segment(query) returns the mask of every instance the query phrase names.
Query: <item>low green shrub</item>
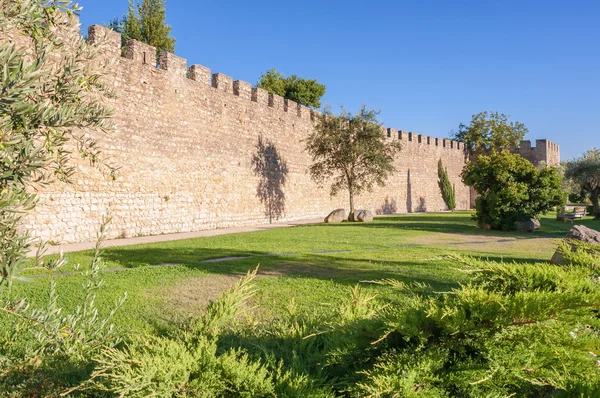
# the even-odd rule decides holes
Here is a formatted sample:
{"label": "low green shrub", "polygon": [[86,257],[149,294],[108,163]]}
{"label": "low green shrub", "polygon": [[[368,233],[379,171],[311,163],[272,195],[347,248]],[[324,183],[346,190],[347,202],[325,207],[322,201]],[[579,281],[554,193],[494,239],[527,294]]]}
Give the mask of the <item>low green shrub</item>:
{"label": "low green shrub", "polygon": [[367,379],[360,383],[355,390],[368,396],[451,396],[471,397],[488,396],[598,396],[600,392],[599,356],[600,352],[600,293],[598,274],[599,252],[570,251],[570,246],[561,245],[569,259],[569,265],[500,263],[466,258],[460,260],[472,276],[471,282],[446,294],[416,297],[409,306],[390,307],[385,315],[387,330],[385,336],[400,342],[397,348],[390,350],[380,357],[373,368],[365,373]]}

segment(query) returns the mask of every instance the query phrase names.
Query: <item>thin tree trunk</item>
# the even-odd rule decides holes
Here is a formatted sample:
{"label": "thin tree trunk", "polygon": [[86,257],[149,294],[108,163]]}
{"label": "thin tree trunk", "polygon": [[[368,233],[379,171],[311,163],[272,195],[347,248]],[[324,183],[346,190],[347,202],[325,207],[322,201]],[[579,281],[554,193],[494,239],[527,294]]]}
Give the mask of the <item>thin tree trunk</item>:
{"label": "thin tree trunk", "polygon": [[600,220],[600,205],[599,203],[600,189],[594,189],[596,190],[592,190],[590,197],[593,207],[595,220]]}
{"label": "thin tree trunk", "polygon": [[352,189],[350,187],[349,192],[349,196],[350,210],[348,218],[348,221],[355,221],[354,216],[354,194]]}

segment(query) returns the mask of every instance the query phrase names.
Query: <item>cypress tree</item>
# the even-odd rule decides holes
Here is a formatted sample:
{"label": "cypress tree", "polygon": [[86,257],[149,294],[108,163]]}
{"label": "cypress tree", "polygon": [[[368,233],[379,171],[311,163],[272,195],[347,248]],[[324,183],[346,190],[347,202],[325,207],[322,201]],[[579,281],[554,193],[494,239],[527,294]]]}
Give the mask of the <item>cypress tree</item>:
{"label": "cypress tree", "polygon": [[440,188],[443,199],[448,209],[452,211],[456,208],[455,189],[450,180],[448,176],[447,170],[443,166],[441,158],[438,163],[438,175],[439,179],[438,184]]}

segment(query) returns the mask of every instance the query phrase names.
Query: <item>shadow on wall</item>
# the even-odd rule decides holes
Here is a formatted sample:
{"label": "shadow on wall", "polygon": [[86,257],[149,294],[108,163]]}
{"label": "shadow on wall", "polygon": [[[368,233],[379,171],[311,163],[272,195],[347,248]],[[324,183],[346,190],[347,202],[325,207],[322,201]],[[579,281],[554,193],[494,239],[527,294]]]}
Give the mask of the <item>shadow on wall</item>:
{"label": "shadow on wall", "polygon": [[419,199],[419,204],[416,210],[418,212],[426,212],[427,210],[426,201],[425,197],[421,196]]}
{"label": "shadow on wall", "polygon": [[381,207],[376,210],[376,214],[379,215],[383,215],[396,214],[397,212],[397,205],[396,200],[392,198],[390,201],[389,197],[386,197],[384,203]]}
{"label": "shadow on wall", "polygon": [[263,139],[262,135],[258,137],[256,152],[253,156],[251,161],[254,174],[259,177],[259,182],[257,188],[257,196],[265,207],[265,215],[269,218],[269,222],[272,223],[274,219],[278,219],[284,214],[285,208],[285,195],[283,188],[287,181],[288,170],[286,161],[280,156],[276,147],[271,141]]}

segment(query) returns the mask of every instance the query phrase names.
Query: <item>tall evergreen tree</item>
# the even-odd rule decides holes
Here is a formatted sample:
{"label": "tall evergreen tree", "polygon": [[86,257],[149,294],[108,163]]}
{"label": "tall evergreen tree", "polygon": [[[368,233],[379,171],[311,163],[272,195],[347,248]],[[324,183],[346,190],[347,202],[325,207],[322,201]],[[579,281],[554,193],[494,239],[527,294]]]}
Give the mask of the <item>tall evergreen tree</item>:
{"label": "tall evergreen tree", "polygon": [[441,158],[438,163],[438,175],[439,179],[438,184],[440,188],[443,199],[445,203],[449,210],[453,211],[456,207],[455,190],[450,180],[446,169],[443,166]]}
{"label": "tall evergreen tree", "polygon": [[169,52],[174,53],[176,40],[170,36],[171,30],[171,26],[166,24],[166,0],[142,0],[141,3],[130,0],[129,4],[128,13],[121,19],[115,19],[109,25],[110,28],[121,33],[122,37],[122,46],[124,48],[128,40],[135,39],[155,47],[158,52]]}

